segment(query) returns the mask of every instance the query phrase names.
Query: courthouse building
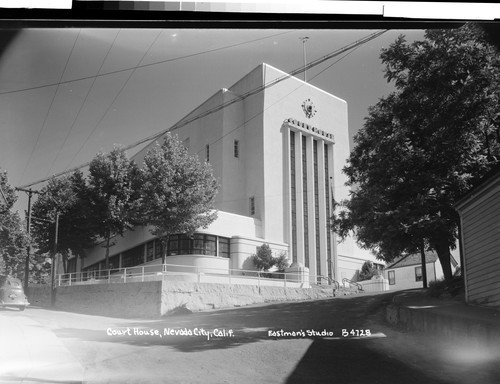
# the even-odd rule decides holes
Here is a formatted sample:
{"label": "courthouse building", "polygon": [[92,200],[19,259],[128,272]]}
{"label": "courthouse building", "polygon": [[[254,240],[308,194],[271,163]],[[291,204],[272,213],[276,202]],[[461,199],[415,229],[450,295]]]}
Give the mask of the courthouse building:
{"label": "courthouse building", "polygon": [[[166,253],[166,263],[215,268],[222,270],[235,269],[254,270],[251,258],[261,244],[269,244],[276,256],[285,251],[290,262],[307,267],[311,275],[320,275],[340,281],[344,278],[354,279],[365,260],[375,260],[368,252],[358,248],[352,238],[339,243],[334,234],[326,226],[332,211],[332,201],[347,198],[346,176],[341,172],[349,155],[348,115],[346,102],[316,87],[266,64],[261,64],[231,87],[221,89],[177,124],[178,128],[173,132],[193,154],[197,154],[200,160],[209,162],[220,185],[215,205],[218,212],[218,219],[206,229],[201,229],[190,238],[182,234],[171,236]],[[112,268],[159,263],[161,259],[161,244],[143,227],[116,238],[116,244],[110,250]],[[104,268],[104,248],[96,245],[83,260],[85,265],[74,266],[74,270],[93,271]],[[152,143],[132,157],[140,164]]]}

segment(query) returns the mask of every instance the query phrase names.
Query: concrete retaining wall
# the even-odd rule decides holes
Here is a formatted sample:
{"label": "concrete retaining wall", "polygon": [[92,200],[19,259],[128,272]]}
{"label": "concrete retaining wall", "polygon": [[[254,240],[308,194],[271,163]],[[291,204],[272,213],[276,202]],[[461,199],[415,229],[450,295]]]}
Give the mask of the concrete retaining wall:
{"label": "concrete retaining wall", "polygon": [[220,308],[227,308],[267,302],[303,300],[333,297],[333,288],[289,288],[262,286],[238,285],[211,284],[180,282],[176,283],[165,281],[162,288],[162,294],[161,313],[164,314],[178,307],[184,307],[192,311],[197,311]]}
{"label": "concrete retaining wall", "polygon": [[[290,288],[258,286],[163,281],[151,281],[109,284],[92,284],[58,287],[56,291],[55,309],[97,315],[123,317],[158,317],[180,307],[193,311],[199,311],[220,308],[228,308],[268,302],[291,301],[329,298],[333,297],[333,288]],[[50,287],[45,286],[29,287],[28,298],[31,304],[35,306],[50,307]]]}

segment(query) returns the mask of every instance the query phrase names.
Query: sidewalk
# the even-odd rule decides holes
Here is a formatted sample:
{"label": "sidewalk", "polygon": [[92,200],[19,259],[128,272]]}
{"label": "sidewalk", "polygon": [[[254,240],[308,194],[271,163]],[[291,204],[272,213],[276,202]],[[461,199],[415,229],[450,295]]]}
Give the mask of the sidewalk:
{"label": "sidewalk", "polygon": [[460,299],[444,299],[431,297],[423,290],[414,290],[403,292],[394,296],[391,304],[386,307],[386,318],[389,323],[400,326],[408,330],[419,331],[446,337],[451,340],[459,340],[466,343],[481,344],[500,351],[500,309],[474,306],[468,305]]}
{"label": "sidewalk", "polygon": [[13,383],[62,383],[69,384],[83,383],[83,368],[54,334],[36,322],[16,311],[5,310],[0,312],[0,384]]}

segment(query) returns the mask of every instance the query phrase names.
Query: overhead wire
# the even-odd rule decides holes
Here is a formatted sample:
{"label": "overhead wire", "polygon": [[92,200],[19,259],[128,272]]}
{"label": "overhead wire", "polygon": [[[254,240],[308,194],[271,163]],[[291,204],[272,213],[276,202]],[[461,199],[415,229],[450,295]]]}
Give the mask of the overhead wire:
{"label": "overhead wire", "polygon": [[[240,125],[232,129],[214,141],[208,144],[212,145],[220,141],[229,135],[241,128],[254,119],[262,115],[266,111],[274,106],[290,95],[295,92],[299,89],[305,85],[303,83],[270,105],[262,111],[258,112],[253,116],[246,120]],[[340,58],[324,69],[309,79],[309,82],[313,80],[318,76],[349,55],[361,46],[361,45],[348,52]],[[199,155],[203,152],[204,148],[203,148],[195,153]]]}
{"label": "overhead wire", "polygon": [[[366,43],[380,36],[389,30],[384,30],[375,32],[322,57],[313,61],[312,62],[278,78],[236,97],[235,99],[226,102],[188,119],[184,118],[169,128],[149,136],[122,148],[123,152],[129,150],[146,142],[151,142],[161,137],[166,133],[179,129],[184,126],[218,111],[258,93],[308,69],[312,68],[330,59]],[[35,181],[20,188],[25,188],[45,182],[52,178],[56,178],[86,167],[91,163],[86,161],[86,163],[76,166],[43,179]]]}
{"label": "overhead wire", "polygon": [[[57,154],[54,158],[52,163],[47,173],[48,176],[63,149],[66,144],[69,137],[72,132],[81,113],[83,109],[86,104],[88,98],[94,87],[97,77],[97,76],[92,79],[92,82],[88,90],[72,123]],[[113,48],[121,30],[118,30],[99,68],[98,73],[99,74],[108,58],[110,53]]]}
{"label": "overhead wire", "polygon": [[[119,91],[115,96],[110,104],[86,139],[84,140],[79,149],[72,158],[68,164],[65,169],[67,169],[83,149],[86,144],[97,129],[101,123],[107,115],[116,101],[123,91],[130,80],[132,76],[136,71],[137,67],[132,69],[123,85],[122,86]],[[163,32],[160,30],[156,37],[152,42],[141,58],[139,64],[143,61]]]}
{"label": "overhead wire", "polygon": [[79,37],[81,33],[81,28],[76,37],[67,59],[63,70],[59,79],[59,82],[50,86],[56,86],[56,88],[53,95],[49,106],[46,113],[41,127],[38,133],[37,138],[29,156],[22,173],[20,179],[21,182],[32,159],[32,158],[40,140],[42,132],[44,131],[49,115],[60,87],[61,81],[65,74],[70,60],[76,45]]}
{"label": "overhead wire", "polygon": [[28,87],[20,89],[5,91],[0,91],[0,96],[10,94],[24,92],[34,90],[60,85],[91,79],[95,77],[102,77],[115,74],[126,72],[131,70],[144,68],[158,65],[206,54],[228,49],[275,37],[291,33],[291,31],[288,31],[276,34],[229,45],[212,49],[194,53],[169,59],[162,60],[150,63],[122,69],[111,71],[96,75],[82,77],[69,80],[46,84],[32,87]]}

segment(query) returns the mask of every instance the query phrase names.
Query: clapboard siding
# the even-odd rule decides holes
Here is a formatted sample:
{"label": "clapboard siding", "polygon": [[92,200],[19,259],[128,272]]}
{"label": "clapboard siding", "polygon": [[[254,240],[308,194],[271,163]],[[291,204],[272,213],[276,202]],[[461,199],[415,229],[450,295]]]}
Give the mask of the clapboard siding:
{"label": "clapboard siding", "polygon": [[481,302],[490,306],[499,306],[500,304],[500,293],[492,294],[491,291],[489,292],[484,292],[477,294],[472,295],[468,298],[473,302],[477,302],[481,303]]}
{"label": "clapboard siding", "polygon": [[495,234],[498,234],[498,226],[496,222],[495,224],[496,218],[491,214],[485,214],[479,222],[479,220],[469,222],[474,226],[473,230],[464,231],[464,235],[467,240],[467,244],[471,245],[475,245],[476,243],[480,243],[491,240],[495,238]]}
{"label": "clapboard siding", "polygon": [[[465,251],[475,251],[477,254],[482,256],[487,255],[494,255],[498,250],[498,245],[494,242],[490,242],[480,247],[469,248]],[[484,257],[475,256],[477,257],[472,258],[466,262],[467,266],[473,267],[478,264],[483,264],[489,260],[495,261],[495,257],[486,257],[486,261]]]}
{"label": "clapboard siding", "polygon": [[473,301],[484,299],[485,297],[496,296],[500,295],[500,290],[499,288],[494,286],[495,285],[485,285],[481,286],[477,286],[473,289],[470,291],[469,298]]}
{"label": "clapboard siding", "polygon": [[467,284],[467,295],[470,302],[483,303],[487,305],[500,305],[500,181],[496,184],[488,184],[488,187],[459,208],[462,222],[462,239],[464,247],[465,269]]}
{"label": "clapboard siding", "polygon": [[475,263],[472,265],[467,262],[466,265],[468,273],[487,273],[491,271],[496,271],[498,274],[499,272],[497,269],[497,262],[494,258],[486,262],[481,262],[480,258],[479,261]]}
{"label": "clapboard siding", "polygon": [[[498,233],[498,223],[495,222],[496,218],[491,212],[499,212],[496,210],[492,211],[485,212],[483,216],[475,220],[468,221],[471,225],[471,227],[464,230],[464,235],[470,239],[483,239],[494,234],[495,232]],[[485,227],[488,223],[490,226]]]}
{"label": "clapboard siding", "polygon": [[499,284],[498,283],[494,281],[496,274],[494,270],[493,272],[480,274],[482,275],[482,279],[477,279],[469,284],[469,288],[470,290],[479,292],[480,291],[484,291],[484,289],[491,289],[500,288]]}
{"label": "clapboard siding", "polygon": [[477,205],[472,210],[468,210],[463,213],[463,219],[473,221],[481,221],[483,216],[486,210],[487,213],[489,209],[496,210],[500,209],[500,201],[493,201],[489,198],[481,202]]}

